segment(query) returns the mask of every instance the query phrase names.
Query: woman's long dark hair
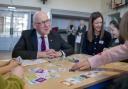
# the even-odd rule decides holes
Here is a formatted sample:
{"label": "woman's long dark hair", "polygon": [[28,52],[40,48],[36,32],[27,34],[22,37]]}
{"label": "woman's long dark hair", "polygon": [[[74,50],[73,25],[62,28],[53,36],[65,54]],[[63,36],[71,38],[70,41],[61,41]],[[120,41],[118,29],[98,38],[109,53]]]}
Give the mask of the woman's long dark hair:
{"label": "woman's long dark hair", "polygon": [[[94,37],[94,29],[93,24],[94,20],[95,20],[100,17],[102,18],[102,23],[104,22],[104,20],[102,14],[99,12],[93,12],[90,17],[89,22],[89,29],[87,33],[87,37],[90,42],[92,42],[94,38],[93,35]],[[102,38],[104,34],[103,23],[102,25],[101,31],[100,35],[100,38]]]}

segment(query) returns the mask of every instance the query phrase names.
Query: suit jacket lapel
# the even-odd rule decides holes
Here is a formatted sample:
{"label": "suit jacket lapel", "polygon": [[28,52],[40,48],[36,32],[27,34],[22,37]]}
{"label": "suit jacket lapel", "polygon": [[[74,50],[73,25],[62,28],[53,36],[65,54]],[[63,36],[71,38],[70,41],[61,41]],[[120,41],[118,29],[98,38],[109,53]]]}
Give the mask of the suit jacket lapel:
{"label": "suit jacket lapel", "polygon": [[53,48],[53,37],[51,31],[50,34],[48,36],[49,45],[49,49]]}
{"label": "suit jacket lapel", "polygon": [[34,29],[31,35],[33,36],[31,36],[32,38],[31,42],[32,41],[33,50],[37,50],[36,51],[38,50],[38,45],[37,47],[38,44],[36,31]]}

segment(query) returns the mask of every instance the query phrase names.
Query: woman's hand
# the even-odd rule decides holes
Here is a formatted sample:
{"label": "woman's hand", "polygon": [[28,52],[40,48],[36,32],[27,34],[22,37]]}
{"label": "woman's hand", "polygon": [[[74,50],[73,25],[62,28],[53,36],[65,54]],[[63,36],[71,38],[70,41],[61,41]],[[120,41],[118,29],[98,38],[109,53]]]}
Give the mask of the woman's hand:
{"label": "woman's hand", "polygon": [[72,66],[71,70],[75,71],[76,70],[82,70],[89,69],[91,67],[87,59],[85,61],[85,59],[81,61],[80,61]]}

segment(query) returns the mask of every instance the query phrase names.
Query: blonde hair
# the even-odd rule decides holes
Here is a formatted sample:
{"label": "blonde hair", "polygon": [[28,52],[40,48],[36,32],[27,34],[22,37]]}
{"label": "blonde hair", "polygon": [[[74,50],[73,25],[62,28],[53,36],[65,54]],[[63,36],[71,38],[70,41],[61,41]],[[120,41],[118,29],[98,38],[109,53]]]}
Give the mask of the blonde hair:
{"label": "blonde hair", "polygon": [[[100,17],[102,18],[102,24],[104,21],[102,14],[99,12],[93,12],[90,17],[89,20],[89,29],[87,33],[87,38],[91,43],[93,41],[94,37],[94,29],[93,24],[94,20],[95,20]],[[102,25],[100,36],[100,40],[103,36],[104,34],[103,24]]]}
{"label": "blonde hair", "polygon": [[122,37],[126,40],[128,40],[128,10],[123,16],[120,23],[120,31],[121,37]]}

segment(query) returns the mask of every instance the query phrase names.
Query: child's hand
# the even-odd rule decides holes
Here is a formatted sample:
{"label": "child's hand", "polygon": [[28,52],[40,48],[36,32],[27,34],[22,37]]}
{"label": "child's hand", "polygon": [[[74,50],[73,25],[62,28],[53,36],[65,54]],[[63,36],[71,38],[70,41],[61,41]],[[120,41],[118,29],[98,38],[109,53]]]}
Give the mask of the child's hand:
{"label": "child's hand", "polygon": [[19,62],[15,60],[11,60],[8,65],[9,66],[11,67],[9,68],[13,68],[19,65]]}
{"label": "child's hand", "polygon": [[18,66],[14,68],[13,68],[11,72],[11,74],[15,75],[22,79],[24,78],[24,70],[22,66]]}

